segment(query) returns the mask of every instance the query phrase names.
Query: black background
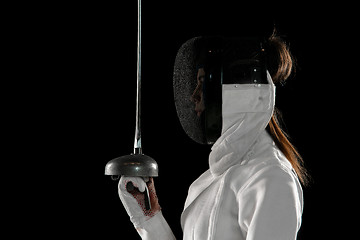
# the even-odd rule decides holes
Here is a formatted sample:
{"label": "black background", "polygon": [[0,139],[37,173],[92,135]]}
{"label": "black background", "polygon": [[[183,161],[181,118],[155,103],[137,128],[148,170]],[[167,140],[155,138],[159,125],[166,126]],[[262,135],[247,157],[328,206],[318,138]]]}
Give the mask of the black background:
{"label": "black background", "polygon": [[[104,174],[105,164],[113,158],[132,153],[133,147],[135,124],[137,1],[121,1],[121,3],[63,3],[47,5],[15,6],[7,21],[14,24],[9,29],[10,56],[7,63],[12,74],[8,81],[13,92],[7,100],[13,104],[9,109],[10,135],[7,142],[14,147],[9,162],[14,161],[25,177],[12,191],[20,196],[20,212],[12,215],[10,222],[27,226],[12,233],[48,237],[47,231],[56,236],[85,238],[94,236],[98,238],[139,239],[118,197],[117,184]],[[200,35],[214,35],[241,36],[257,34],[262,29],[270,33],[274,23],[297,59],[297,72],[285,86],[277,86],[276,106],[282,111],[286,129],[292,141],[304,158],[305,164],[312,177],[310,185],[304,189],[304,213],[299,239],[329,239],[336,233],[349,231],[342,226],[348,213],[343,206],[350,204],[349,193],[343,184],[350,181],[350,174],[344,174],[345,163],[349,139],[345,127],[351,123],[346,121],[348,101],[342,89],[354,86],[347,74],[353,70],[348,63],[354,35],[353,17],[348,10],[336,5],[316,6],[300,3],[258,3],[250,4],[237,1],[143,1],[142,64],[142,114],[143,152],[158,161],[160,174],[155,180],[156,189],[164,215],[179,240],[182,236],[180,218],[189,185],[208,168],[207,157],[211,147],[197,145],[185,135],[177,118],[172,93],[173,65],[177,51],[186,40]]]}

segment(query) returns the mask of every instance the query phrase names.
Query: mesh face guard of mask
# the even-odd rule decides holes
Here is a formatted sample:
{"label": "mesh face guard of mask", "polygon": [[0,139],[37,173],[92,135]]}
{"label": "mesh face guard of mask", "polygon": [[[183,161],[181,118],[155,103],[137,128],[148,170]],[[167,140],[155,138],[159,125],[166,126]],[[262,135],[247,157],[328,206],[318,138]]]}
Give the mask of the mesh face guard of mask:
{"label": "mesh face guard of mask", "polygon": [[265,51],[263,47],[263,43],[257,38],[235,38],[213,37],[197,37],[189,40],[182,45],[177,54],[175,61],[173,83],[175,105],[180,122],[184,130],[189,137],[195,141],[202,144],[213,144],[220,136],[222,128],[222,84],[267,84],[265,58]]}

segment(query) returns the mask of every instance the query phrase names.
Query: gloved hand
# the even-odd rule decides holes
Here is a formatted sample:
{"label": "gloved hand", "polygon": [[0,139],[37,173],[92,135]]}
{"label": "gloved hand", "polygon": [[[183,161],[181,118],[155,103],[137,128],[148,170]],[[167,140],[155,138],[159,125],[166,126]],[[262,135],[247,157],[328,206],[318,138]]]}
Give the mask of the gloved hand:
{"label": "gloved hand", "polygon": [[[155,189],[153,178],[129,177],[122,176],[118,185],[118,190],[119,196],[131,220],[142,239],[151,240],[166,240],[175,239],[175,238],[171,230],[161,212],[161,208],[159,204]],[[145,203],[145,196],[147,190],[148,191],[152,209],[146,210]]]}
{"label": "gloved hand", "polygon": [[[150,178],[145,179],[138,177],[126,177],[122,176],[119,182],[118,189],[120,198],[127,212],[130,217],[131,222],[137,227],[155,215],[161,210],[156,193],[153,180],[154,179]],[[146,211],[145,204],[145,196],[148,192],[151,204],[151,209]]]}

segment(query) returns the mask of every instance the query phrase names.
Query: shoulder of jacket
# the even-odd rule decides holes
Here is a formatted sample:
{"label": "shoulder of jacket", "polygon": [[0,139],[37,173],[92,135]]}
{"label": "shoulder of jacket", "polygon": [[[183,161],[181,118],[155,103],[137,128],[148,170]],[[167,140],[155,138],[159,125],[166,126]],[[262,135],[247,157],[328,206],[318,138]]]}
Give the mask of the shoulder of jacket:
{"label": "shoulder of jacket", "polygon": [[284,164],[280,161],[263,161],[256,164],[248,164],[242,165],[238,164],[228,169],[226,173],[225,178],[232,190],[236,193],[240,192],[250,184],[255,181],[263,179],[264,181],[271,182],[296,182],[296,176],[288,166]]}

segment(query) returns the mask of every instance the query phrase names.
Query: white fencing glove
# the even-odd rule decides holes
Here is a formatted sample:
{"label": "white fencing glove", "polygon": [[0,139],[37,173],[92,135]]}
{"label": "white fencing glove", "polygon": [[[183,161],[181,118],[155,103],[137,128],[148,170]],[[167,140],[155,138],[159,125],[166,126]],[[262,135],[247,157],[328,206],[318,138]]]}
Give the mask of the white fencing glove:
{"label": "white fencing glove", "polygon": [[[118,190],[119,196],[131,220],[142,239],[149,240],[174,240],[175,238],[169,226],[163,216],[161,210],[156,193],[154,183],[152,178],[130,177],[121,176],[118,186]],[[148,207],[147,199],[151,201]],[[148,198],[145,196],[148,195]]]}

